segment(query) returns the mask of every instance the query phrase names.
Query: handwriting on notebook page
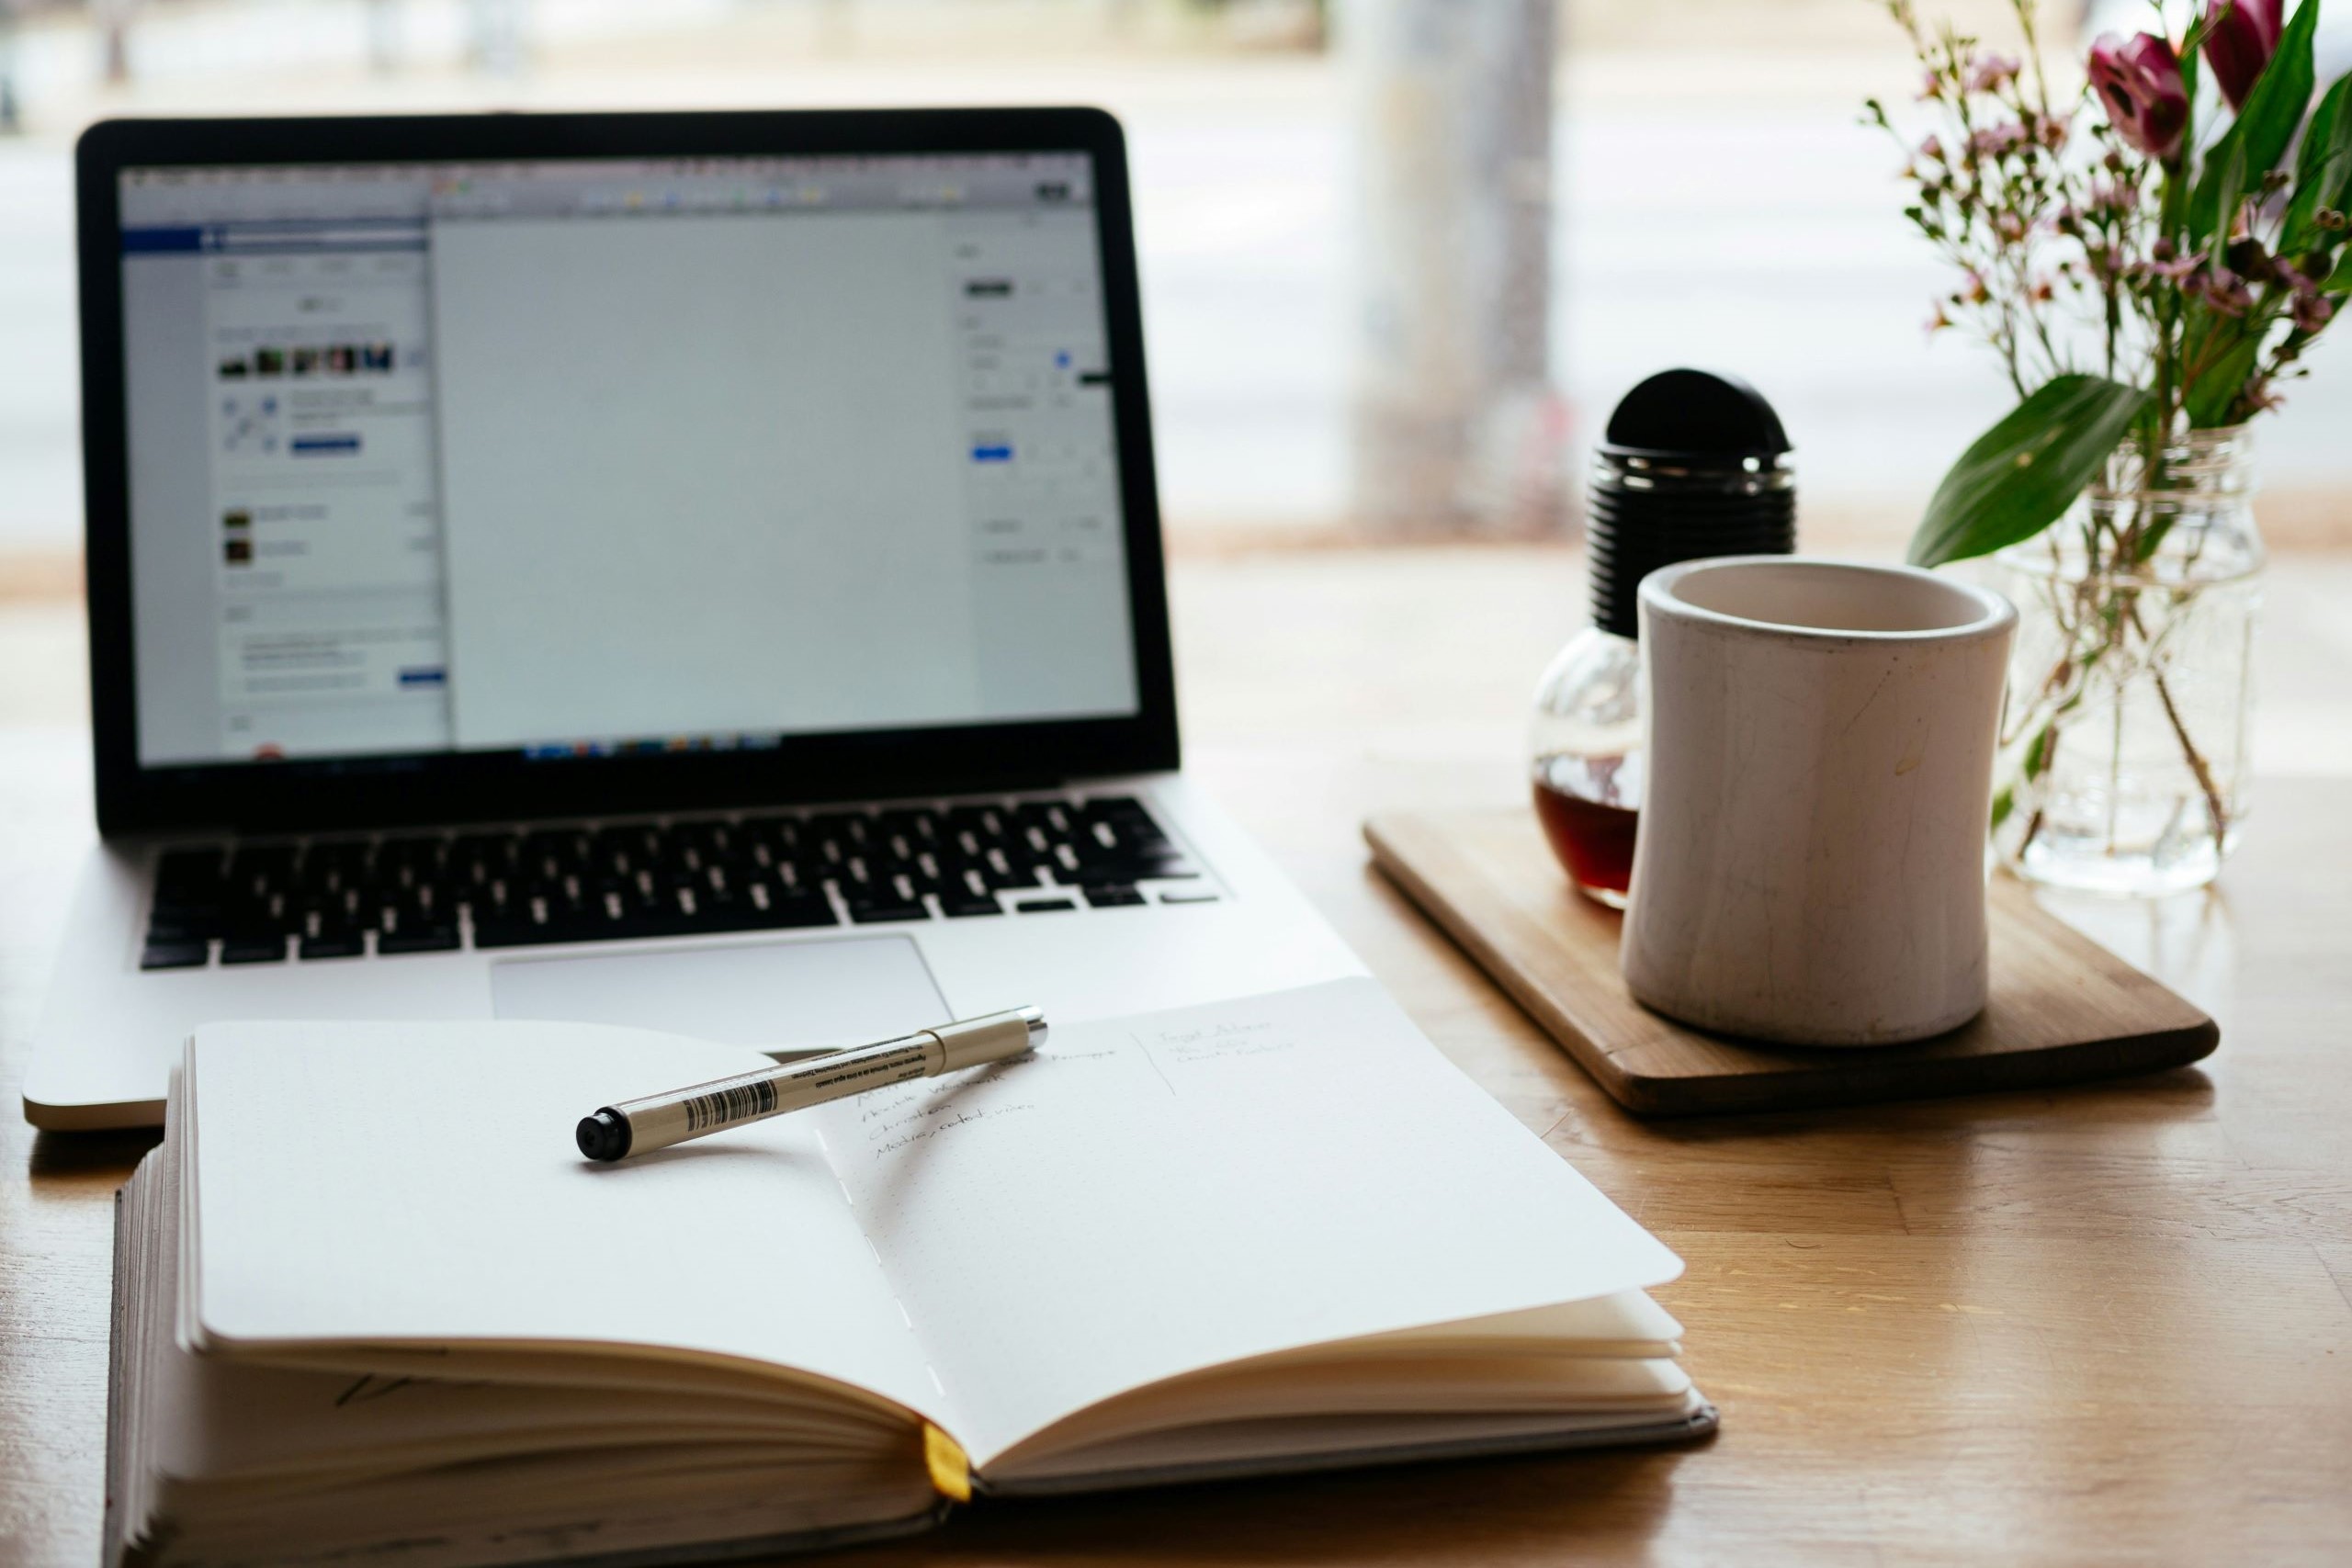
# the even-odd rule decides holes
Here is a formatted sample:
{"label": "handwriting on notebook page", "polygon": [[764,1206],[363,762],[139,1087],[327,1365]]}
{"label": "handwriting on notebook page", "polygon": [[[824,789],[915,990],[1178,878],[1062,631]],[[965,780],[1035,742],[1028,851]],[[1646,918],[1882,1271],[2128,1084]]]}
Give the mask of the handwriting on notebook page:
{"label": "handwriting on notebook page", "polygon": [[1223,1059],[1289,1053],[1298,1048],[1298,1037],[1272,1019],[1220,1021],[1207,1025],[1182,1029],[1145,1031],[1133,1036],[1136,1043],[1169,1066],[1183,1066]]}
{"label": "handwriting on notebook page", "polygon": [[1177,1078],[1205,1064],[1289,1054],[1300,1047],[1298,1035],[1275,1019],[1245,1017],[1177,1028],[1148,1028],[1113,1041],[1097,1034],[1084,1046],[1046,1049],[965,1074],[899,1084],[862,1096],[856,1103],[855,1122],[870,1156],[880,1161],[914,1145],[1048,1110],[1082,1110],[1097,1115],[1107,1109],[1105,1100],[1143,1089],[1164,1095],[1180,1094]]}
{"label": "handwriting on notebook page", "polygon": [[1035,1054],[937,1079],[915,1080],[869,1093],[855,1100],[858,1129],[873,1159],[881,1160],[912,1145],[1035,1112],[1052,1090],[1047,1077],[1087,1068],[1116,1054],[1100,1050],[1062,1055]]}

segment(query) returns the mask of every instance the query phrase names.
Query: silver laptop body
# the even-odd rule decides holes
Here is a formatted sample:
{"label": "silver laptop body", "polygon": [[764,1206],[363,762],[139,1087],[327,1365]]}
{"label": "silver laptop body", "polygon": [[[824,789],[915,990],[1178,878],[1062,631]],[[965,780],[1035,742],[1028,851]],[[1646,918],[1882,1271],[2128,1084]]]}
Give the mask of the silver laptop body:
{"label": "silver laptop body", "polygon": [[1360,974],[1360,964],[1278,869],[1181,774],[1123,144],[1115,122],[1091,109],[107,122],[79,147],[94,734],[99,823],[22,1091],[28,1120],[57,1130],[155,1123],[177,1047],[194,1025],[224,1018],[550,1018],[629,1023],[775,1047],[835,1044],[1012,1005],[1075,1020]]}

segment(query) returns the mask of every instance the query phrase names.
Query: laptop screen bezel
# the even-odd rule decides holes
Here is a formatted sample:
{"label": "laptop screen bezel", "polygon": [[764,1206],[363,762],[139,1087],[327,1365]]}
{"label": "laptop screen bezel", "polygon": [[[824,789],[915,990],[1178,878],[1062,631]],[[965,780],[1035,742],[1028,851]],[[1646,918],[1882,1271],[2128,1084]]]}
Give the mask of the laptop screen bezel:
{"label": "laptop screen bezel", "polygon": [[[1179,745],[1126,160],[1119,122],[1097,108],[551,114],[104,121],[89,128],[76,147],[90,678],[97,820],[104,834],[223,829],[277,831],[570,817],[985,792],[1175,768]],[[1093,160],[1138,711],[1128,716],[791,736],[773,749],[545,760],[481,752],[141,767],[138,749],[119,175],[127,168],[594,158],[673,158],[1080,152]]]}

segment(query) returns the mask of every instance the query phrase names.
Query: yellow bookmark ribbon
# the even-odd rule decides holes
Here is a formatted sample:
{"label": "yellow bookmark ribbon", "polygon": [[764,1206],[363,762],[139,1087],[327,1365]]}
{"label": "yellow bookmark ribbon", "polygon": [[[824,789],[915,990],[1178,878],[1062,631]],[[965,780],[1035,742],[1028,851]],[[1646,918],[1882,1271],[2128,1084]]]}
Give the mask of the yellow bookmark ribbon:
{"label": "yellow bookmark ribbon", "polygon": [[972,1493],[968,1456],[953,1438],[936,1427],[926,1423],[923,1428],[924,1459],[932,1483],[938,1495],[958,1503],[968,1503]]}

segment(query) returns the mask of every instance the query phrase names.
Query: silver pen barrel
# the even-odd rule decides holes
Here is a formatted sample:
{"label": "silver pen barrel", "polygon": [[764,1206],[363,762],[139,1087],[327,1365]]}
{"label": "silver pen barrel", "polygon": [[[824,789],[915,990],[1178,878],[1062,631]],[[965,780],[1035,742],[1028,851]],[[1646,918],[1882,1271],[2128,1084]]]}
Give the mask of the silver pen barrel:
{"label": "silver pen barrel", "polygon": [[874,1089],[1021,1054],[1045,1042],[1048,1028],[1039,1009],[1029,1007],[953,1022],[884,1041],[604,1106],[579,1123],[576,1135],[581,1154],[593,1160],[612,1161]]}

